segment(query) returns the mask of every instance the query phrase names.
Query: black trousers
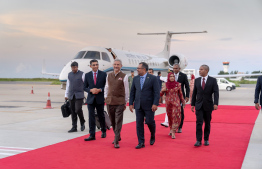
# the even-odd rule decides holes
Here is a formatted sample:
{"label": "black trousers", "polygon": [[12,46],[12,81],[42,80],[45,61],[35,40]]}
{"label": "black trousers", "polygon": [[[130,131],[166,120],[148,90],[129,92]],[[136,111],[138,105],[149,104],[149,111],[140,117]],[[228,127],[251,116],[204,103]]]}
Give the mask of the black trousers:
{"label": "black trousers", "polygon": [[107,108],[110,120],[112,124],[113,130],[115,134],[115,137],[114,142],[117,143],[118,143],[118,142],[121,137],[120,138],[120,133],[122,128],[123,120],[123,114],[125,106],[125,104],[121,105],[107,105]]}
{"label": "black trousers", "polygon": [[196,110],[196,119],[197,117],[196,124],[196,137],[197,141],[202,141],[202,134],[203,136],[202,131],[203,121],[205,122],[204,133],[204,141],[209,140],[210,130],[210,126],[212,111],[205,111],[202,107],[200,110]]}
{"label": "black trousers", "polygon": [[97,105],[96,100],[95,98],[93,104],[89,104],[87,105],[89,113],[89,132],[91,137],[95,137],[96,126],[95,119],[95,109],[96,109],[99,120],[100,126],[101,126],[101,130],[103,133],[106,132],[105,118],[104,113],[104,104],[98,104]]}
{"label": "black trousers", "polygon": [[75,95],[72,100],[69,100],[69,102],[71,109],[72,126],[72,127],[77,128],[77,115],[79,118],[81,126],[85,123],[85,121],[82,108],[83,100],[84,99],[77,99],[76,100]]}
{"label": "black trousers", "polygon": [[184,110],[182,105],[181,107],[181,122],[179,126],[179,128],[182,128],[184,120]]}
{"label": "black trousers", "polygon": [[150,110],[136,109],[136,125],[138,141],[139,143],[143,143],[145,142],[144,133],[144,117],[146,117],[146,124],[147,124],[149,129],[151,133],[151,137],[155,137],[156,126],[154,118],[155,112],[152,112],[152,110]]}

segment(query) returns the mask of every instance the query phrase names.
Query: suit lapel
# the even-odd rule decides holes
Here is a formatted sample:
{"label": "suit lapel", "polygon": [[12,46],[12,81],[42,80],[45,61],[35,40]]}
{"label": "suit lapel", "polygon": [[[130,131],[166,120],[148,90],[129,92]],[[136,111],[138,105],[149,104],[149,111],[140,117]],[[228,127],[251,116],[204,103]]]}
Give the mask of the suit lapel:
{"label": "suit lapel", "polygon": [[181,72],[179,72],[179,75],[177,81],[178,82],[180,83],[180,81],[182,77]]}
{"label": "suit lapel", "polygon": [[96,84],[98,84],[100,78],[101,79],[100,77],[101,75],[101,71],[98,70],[97,75]]}
{"label": "suit lapel", "polygon": [[143,91],[144,86],[147,84],[150,79],[149,74],[147,74],[146,78],[143,85],[142,89]]}
{"label": "suit lapel", "polygon": [[210,83],[210,77],[208,76],[205,86],[204,91]]}

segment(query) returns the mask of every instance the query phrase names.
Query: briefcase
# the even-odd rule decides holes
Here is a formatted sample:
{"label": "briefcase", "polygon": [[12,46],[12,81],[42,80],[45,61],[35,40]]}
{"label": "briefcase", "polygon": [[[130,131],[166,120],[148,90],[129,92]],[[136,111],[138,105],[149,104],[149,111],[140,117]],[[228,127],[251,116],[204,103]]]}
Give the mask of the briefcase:
{"label": "briefcase", "polygon": [[70,116],[71,115],[71,111],[69,101],[68,100],[66,101],[65,102],[61,107],[62,116],[65,118]]}
{"label": "briefcase", "polygon": [[[105,120],[105,124],[107,129],[110,130],[111,124],[111,122],[108,114],[105,110],[104,112]],[[100,129],[101,128],[98,116],[96,110],[95,111],[95,122],[98,129]]]}

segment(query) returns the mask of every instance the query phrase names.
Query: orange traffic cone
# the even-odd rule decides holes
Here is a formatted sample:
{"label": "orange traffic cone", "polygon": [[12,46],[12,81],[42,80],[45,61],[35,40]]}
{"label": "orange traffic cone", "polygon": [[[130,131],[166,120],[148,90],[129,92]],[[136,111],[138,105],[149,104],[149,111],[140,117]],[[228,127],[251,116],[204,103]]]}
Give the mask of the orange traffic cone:
{"label": "orange traffic cone", "polygon": [[31,95],[32,94],[34,94],[33,87],[32,85]]}
{"label": "orange traffic cone", "polygon": [[51,106],[50,93],[49,91],[48,94],[48,95],[46,107],[43,109],[53,109]]}

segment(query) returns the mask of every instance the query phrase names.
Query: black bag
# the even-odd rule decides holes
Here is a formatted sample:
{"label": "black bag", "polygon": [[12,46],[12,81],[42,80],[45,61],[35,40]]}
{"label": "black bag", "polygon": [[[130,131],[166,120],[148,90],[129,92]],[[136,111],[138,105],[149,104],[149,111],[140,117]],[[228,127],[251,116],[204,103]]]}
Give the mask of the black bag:
{"label": "black bag", "polygon": [[[110,130],[111,124],[111,122],[108,114],[105,110],[104,112],[105,120],[105,124],[107,129]],[[101,128],[98,116],[96,110],[95,111],[95,120],[97,128],[100,129]]]}
{"label": "black bag", "polygon": [[71,114],[71,110],[70,105],[68,100],[66,101],[65,102],[61,107],[62,116],[65,118],[70,116]]}

